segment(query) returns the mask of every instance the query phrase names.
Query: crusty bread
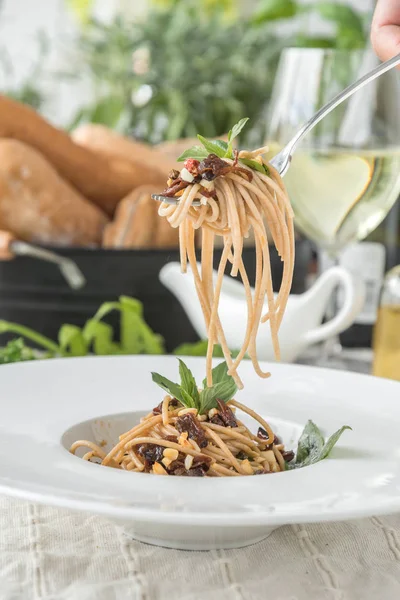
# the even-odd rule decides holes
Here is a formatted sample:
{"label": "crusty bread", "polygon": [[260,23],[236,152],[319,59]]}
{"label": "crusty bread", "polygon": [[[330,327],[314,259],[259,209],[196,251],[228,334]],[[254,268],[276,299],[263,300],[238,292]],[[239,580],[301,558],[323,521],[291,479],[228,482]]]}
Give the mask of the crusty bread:
{"label": "crusty bread", "polygon": [[100,153],[107,155],[116,156],[131,161],[135,164],[142,163],[149,165],[162,174],[165,184],[169,172],[176,167],[175,157],[171,159],[147,144],[135,140],[119,134],[112,130],[102,125],[96,124],[86,124],[80,126],[71,133],[71,137],[77,144]]}
{"label": "crusty bread", "polygon": [[103,229],[108,220],[105,214],[62,179],[50,163],[37,151],[19,141],[7,139],[0,139],[0,229],[11,231],[20,239],[31,242],[63,246],[72,245],[97,245],[101,243]]}
{"label": "crusty bread", "polygon": [[137,163],[133,160],[126,160],[119,156],[108,156],[95,152],[74,142],[67,133],[52,126],[31,108],[4,96],[0,96],[0,137],[13,138],[29,145],[41,152],[49,161],[63,178],[68,181],[86,197],[104,209],[108,214],[112,215],[119,200],[125,196],[134,188],[145,183],[153,184],[156,190],[162,188],[165,183],[165,177],[163,173],[159,173],[153,164],[149,165],[142,161]]}
{"label": "crusty bread", "polygon": [[12,260],[15,256],[12,247],[13,242],[15,241],[15,237],[12,233],[8,231],[0,230],[0,260],[5,261]]}
{"label": "crusty bread", "polygon": [[150,186],[143,186],[135,190],[119,203],[114,220],[105,229],[103,239],[103,245],[108,248],[164,248],[177,247],[179,242],[179,232],[173,229],[166,220],[158,216],[158,210],[159,204],[150,197],[153,190]]}

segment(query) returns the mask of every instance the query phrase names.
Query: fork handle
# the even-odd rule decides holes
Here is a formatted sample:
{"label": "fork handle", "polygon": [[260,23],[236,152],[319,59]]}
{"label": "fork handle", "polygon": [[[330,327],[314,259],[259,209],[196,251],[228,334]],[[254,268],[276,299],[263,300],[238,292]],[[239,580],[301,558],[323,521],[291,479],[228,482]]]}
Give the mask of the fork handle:
{"label": "fork handle", "polygon": [[366,74],[337,95],[329,102],[324,106],[307,122],[303,126],[286,146],[284,151],[291,154],[301,139],[311,130],[327,115],[356,92],[369,83],[393,68],[394,67],[400,64],[400,52],[398,55],[387,61],[379,65],[374,69]]}

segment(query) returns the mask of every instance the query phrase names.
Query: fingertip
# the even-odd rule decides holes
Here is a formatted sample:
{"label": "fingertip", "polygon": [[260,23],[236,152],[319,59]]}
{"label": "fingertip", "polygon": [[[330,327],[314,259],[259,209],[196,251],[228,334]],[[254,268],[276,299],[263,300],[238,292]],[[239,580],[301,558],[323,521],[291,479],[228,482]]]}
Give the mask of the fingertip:
{"label": "fingertip", "polygon": [[382,27],[376,28],[372,26],[371,33],[371,42],[374,49],[379,58],[383,61],[389,60],[400,53],[400,27],[392,25]]}

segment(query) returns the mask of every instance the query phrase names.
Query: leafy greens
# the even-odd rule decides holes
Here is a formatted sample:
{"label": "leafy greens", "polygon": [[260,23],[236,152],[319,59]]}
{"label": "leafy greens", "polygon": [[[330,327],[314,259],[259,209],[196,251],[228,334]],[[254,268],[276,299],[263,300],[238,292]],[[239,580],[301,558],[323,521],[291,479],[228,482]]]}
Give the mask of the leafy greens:
{"label": "leafy greens", "polygon": [[[228,138],[228,142],[221,140],[209,140],[201,135],[197,136],[202,145],[203,146],[194,146],[186,151],[178,158],[178,162],[183,162],[189,159],[203,160],[209,156],[209,154],[214,154],[222,159],[234,159],[233,141],[239,136],[248,122],[250,118],[243,118],[229,131]],[[240,162],[252,169],[262,173],[268,175],[269,171],[267,166],[255,160],[249,159],[239,158],[239,162]]]}
{"label": "leafy greens", "polygon": [[[153,332],[144,320],[142,304],[138,300],[121,295],[118,302],[107,302],[102,305],[93,317],[81,328],[75,325],[67,324],[62,325],[58,333],[58,343],[27,327],[15,323],[0,321],[0,333],[14,333],[32,342],[47,352],[45,357],[50,358],[55,356],[68,357],[74,357],[85,356],[92,353],[99,355],[124,355],[147,354],[157,355],[165,353],[162,337]],[[25,345],[23,339],[18,338],[9,343],[6,347],[0,350],[0,364],[25,360],[32,360],[40,357]],[[102,320],[113,311],[118,311],[120,315],[120,323],[119,342],[115,341],[113,327]]]}
{"label": "leafy greens", "polygon": [[206,379],[203,382],[203,389],[199,391],[194,377],[191,371],[183,361],[179,359],[180,384],[175,383],[162,376],[157,373],[152,372],[152,377],[153,381],[169,394],[178,400],[187,408],[196,408],[200,414],[206,413],[213,408],[217,408],[217,400],[227,402],[233,398],[238,389],[233,379],[228,373],[228,367],[226,362],[222,362],[212,370],[212,386],[208,387]]}
{"label": "leafy greens", "polygon": [[298,442],[297,452],[295,460],[287,465],[288,469],[302,468],[321,461],[327,458],[345,430],[351,430],[350,426],[343,426],[325,441],[321,431],[313,421],[309,420],[306,425]]}
{"label": "leafy greens", "polygon": [[15,338],[8,343],[5,347],[0,349],[0,364],[7,364],[11,363],[28,361],[33,360],[36,358],[34,350],[25,345],[23,338]]}

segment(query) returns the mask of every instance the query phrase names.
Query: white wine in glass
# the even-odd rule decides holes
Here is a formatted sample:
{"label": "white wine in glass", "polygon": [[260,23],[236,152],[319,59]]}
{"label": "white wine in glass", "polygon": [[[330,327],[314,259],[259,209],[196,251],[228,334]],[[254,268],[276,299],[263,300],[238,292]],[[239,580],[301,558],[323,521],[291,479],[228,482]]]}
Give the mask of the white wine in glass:
{"label": "white wine in glass", "polygon": [[[316,150],[310,148],[300,149],[294,156],[291,167],[284,179],[296,217],[296,225],[303,234],[335,258],[340,251],[350,243],[366,238],[384,219],[400,194],[400,142],[398,147],[372,150],[351,150],[343,148],[331,148]],[[269,143],[274,155],[279,149],[278,145]]]}
{"label": "white wine in glass", "polygon": [[[341,252],[351,243],[364,239],[383,221],[400,194],[400,77],[398,71],[391,71],[373,82],[338,108],[321,122],[306,138],[295,154],[290,168],[284,178],[294,211],[297,228],[323,252],[336,262]],[[315,49],[288,49],[282,54],[270,107],[269,129],[267,139],[273,157],[316,111],[339,92],[374,67],[377,59],[371,51],[342,51]]]}

